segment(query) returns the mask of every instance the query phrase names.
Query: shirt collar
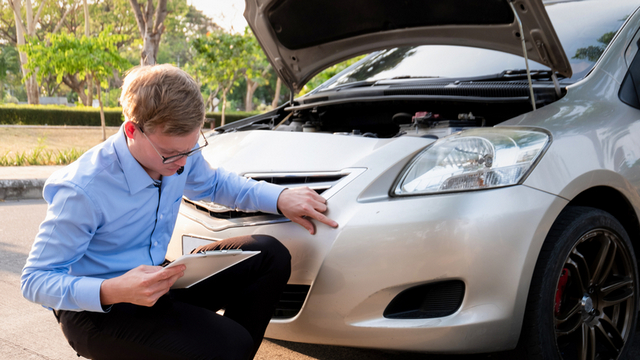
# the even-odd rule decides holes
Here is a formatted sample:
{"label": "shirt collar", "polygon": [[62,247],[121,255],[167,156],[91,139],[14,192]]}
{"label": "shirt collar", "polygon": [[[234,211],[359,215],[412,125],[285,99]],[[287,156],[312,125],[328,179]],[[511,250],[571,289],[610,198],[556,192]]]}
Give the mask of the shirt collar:
{"label": "shirt collar", "polygon": [[154,184],[153,180],[133,156],[128,147],[123,125],[116,136],[114,143],[114,147],[118,157],[121,167],[126,179],[131,196],[146,188]]}

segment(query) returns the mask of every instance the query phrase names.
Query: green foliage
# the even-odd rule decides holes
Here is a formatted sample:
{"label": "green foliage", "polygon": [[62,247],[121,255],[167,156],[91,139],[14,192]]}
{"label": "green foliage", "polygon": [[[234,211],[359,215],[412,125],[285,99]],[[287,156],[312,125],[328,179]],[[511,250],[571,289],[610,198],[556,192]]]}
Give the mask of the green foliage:
{"label": "green foliage", "polygon": [[196,51],[197,54],[195,58],[193,67],[189,67],[192,73],[195,72],[197,78],[208,88],[209,92],[216,92],[220,91],[222,94],[222,118],[225,119],[226,97],[228,92],[233,92],[233,87],[238,84],[238,80],[243,76],[249,66],[251,59],[253,47],[249,37],[238,34],[232,34],[222,31],[218,31],[208,34],[204,37],[197,38],[192,41],[192,45]]}
{"label": "green foliage", "polygon": [[43,147],[38,146],[34,150],[14,153],[10,151],[0,156],[0,166],[16,166],[39,165],[66,165],[78,159],[84,152],[74,148],[55,151],[47,150]]}
{"label": "green foliage", "polygon": [[245,76],[250,80],[262,84],[260,85],[268,84],[268,80],[265,76],[265,70],[269,70],[270,65],[265,54],[259,44],[256,38],[248,27],[247,27],[243,36],[245,40],[246,64]]}
{"label": "green foliage", "polygon": [[19,55],[15,47],[7,45],[0,45],[0,82],[4,82],[6,80],[9,73],[18,74],[20,73],[19,62]]}
{"label": "green foliage", "polygon": [[247,66],[250,47],[246,37],[238,34],[232,34],[222,31],[217,31],[208,34],[204,37],[197,38],[192,41],[192,45],[197,53],[194,66],[192,68],[195,72],[198,78],[205,84],[213,85],[215,87],[219,86],[227,90],[237,83],[238,79]]}
{"label": "green foliage", "polygon": [[[4,105],[0,107],[0,124],[27,125],[81,125],[100,126],[100,122],[99,109],[88,107],[79,107],[71,108],[62,106],[50,105]],[[123,121],[122,111],[121,108],[105,108],[105,120],[107,126],[120,126]]]}
{"label": "green foliage", "polygon": [[[134,36],[139,34],[135,16],[129,0],[96,0],[89,2],[90,22],[90,28],[92,35],[96,35],[108,27],[113,28],[113,34],[127,35],[123,41],[117,45],[119,48],[130,44],[134,40]],[[78,13],[74,20],[79,22],[71,27],[67,27],[67,32],[73,32],[78,37],[84,34],[84,10],[79,7]],[[74,22],[72,20],[67,20],[66,23]]]}
{"label": "green foliage", "polygon": [[[21,86],[21,82],[20,80],[22,76],[20,69],[19,55],[15,46],[4,44],[0,45],[0,99],[5,99],[5,94],[4,89],[6,87],[10,89],[17,86]],[[8,93],[7,94],[9,101],[13,101]]]}
{"label": "green foliage", "polygon": [[355,57],[343,62],[334,65],[324,70],[313,77],[303,88],[300,92],[300,96],[305,94],[314,89],[337,74],[353,64],[358,61],[365,57],[367,55],[360,55],[362,56]]}
{"label": "green foliage", "polygon": [[157,58],[157,64],[171,63],[180,67],[190,63],[193,59],[194,51],[190,45],[190,41],[195,38],[204,36],[208,33],[219,29],[216,24],[199,10],[188,4],[186,0],[172,0],[167,5],[168,15],[164,22],[165,28],[158,51]]}
{"label": "green foliage", "polygon": [[[109,89],[103,98],[103,103],[108,106],[117,105],[118,89],[124,70],[139,63],[142,42],[129,0],[95,0],[89,2],[91,36],[83,41],[84,29],[84,15],[81,3],[70,0],[43,3],[43,13],[36,25],[35,37],[27,39],[22,51],[31,51],[29,69],[37,69],[41,96],[65,96],[74,102],[78,99],[76,92],[83,93],[87,85],[84,81],[84,73],[92,73],[92,65],[97,65],[102,76],[97,75],[103,88]],[[226,34],[209,18],[190,4],[189,0],[173,0],[167,3],[168,14],[164,22],[164,29],[157,57],[157,63],[172,63],[184,68],[203,84],[203,90],[207,95],[218,92],[233,95],[232,99],[227,98],[227,108],[234,109],[244,108],[245,96],[252,81],[258,84],[254,94],[253,104],[270,104],[274,94],[276,78],[254,36],[248,29],[244,34]],[[15,41],[15,19],[10,6],[0,6],[0,89],[8,89],[10,94],[0,91],[0,99],[6,101],[27,100]],[[194,39],[202,39],[205,44],[215,38],[215,46],[223,44],[221,49],[208,49],[209,55],[200,54],[194,45]],[[56,35],[50,35],[63,14],[70,9]],[[288,89],[282,88],[281,99],[288,99]],[[112,56],[119,55],[120,59],[105,59],[104,52]],[[107,35],[111,37],[107,43],[99,44],[100,39],[107,41]],[[115,77],[112,69],[121,70]],[[67,75],[64,83],[60,82],[63,75]]]}
{"label": "green foliage", "polygon": [[27,77],[36,74],[38,81],[42,81],[48,74],[55,74],[57,82],[61,82],[64,75],[78,74],[81,79],[88,74],[92,75],[94,79],[98,81],[102,87],[108,87],[107,80],[111,75],[113,70],[124,70],[131,64],[119,55],[116,44],[127,39],[126,35],[111,35],[112,28],[108,27],[96,37],[89,37],[83,36],[79,38],[72,34],[64,33],[47,35],[50,45],[45,41],[40,41],[34,38],[29,38],[29,42],[19,48],[27,54],[28,60],[26,67],[29,71]]}

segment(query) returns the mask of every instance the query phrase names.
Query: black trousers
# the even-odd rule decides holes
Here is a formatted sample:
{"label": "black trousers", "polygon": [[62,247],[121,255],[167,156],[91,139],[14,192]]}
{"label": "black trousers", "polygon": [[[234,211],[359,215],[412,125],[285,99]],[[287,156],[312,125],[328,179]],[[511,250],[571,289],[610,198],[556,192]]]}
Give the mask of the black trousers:
{"label": "black trousers", "polygon": [[[280,242],[269,236],[255,235],[227,239],[207,246],[207,250],[229,249],[260,250],[260,253],[188,289],[173,290],[161,297],[153,307],[146,307],[126,303],[114,304],[108,313],[64,311],[56,311],[56,316],[69,343],[79,355],[91,359],[252,359],[260,345],[276,304],[290,276],[290,253]],[[224,308],[224,317],[215,312]]]}

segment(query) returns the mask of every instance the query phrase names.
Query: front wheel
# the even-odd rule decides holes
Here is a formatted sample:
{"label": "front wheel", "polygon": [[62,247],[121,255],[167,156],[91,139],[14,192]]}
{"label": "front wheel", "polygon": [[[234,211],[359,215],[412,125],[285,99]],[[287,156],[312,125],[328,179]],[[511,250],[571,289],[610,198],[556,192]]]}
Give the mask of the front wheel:
{"label": "front wheel", "polygon": [[535,268],[530,289],[519,349],[530,360],[578,360],[621,359],[627,351],[635,330],[637,316],[638,294],[638,271],[632,245],[624,228],[612,215],[601,210],[585,207],[568,207],[561,214],[552,227],[543,246]]}

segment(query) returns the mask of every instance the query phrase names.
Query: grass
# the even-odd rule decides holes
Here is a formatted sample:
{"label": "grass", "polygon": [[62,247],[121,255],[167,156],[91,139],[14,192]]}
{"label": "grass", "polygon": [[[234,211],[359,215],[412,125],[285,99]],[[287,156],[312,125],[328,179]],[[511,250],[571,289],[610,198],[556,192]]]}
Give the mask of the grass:
{"label": "grass", "polygon": [[[92,147],[102,142],[102,132],[100,128],[73,128],[55,127],[43,128],[21,127],[0,127],[0,166],[52,165],[61,165],[68,164],[74,161],[86,151]],[[117,132],[119,128],[111,127],[107,129],[107,137]]]}

